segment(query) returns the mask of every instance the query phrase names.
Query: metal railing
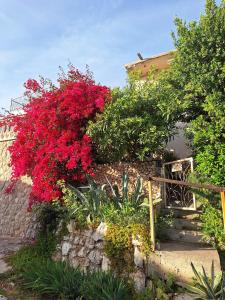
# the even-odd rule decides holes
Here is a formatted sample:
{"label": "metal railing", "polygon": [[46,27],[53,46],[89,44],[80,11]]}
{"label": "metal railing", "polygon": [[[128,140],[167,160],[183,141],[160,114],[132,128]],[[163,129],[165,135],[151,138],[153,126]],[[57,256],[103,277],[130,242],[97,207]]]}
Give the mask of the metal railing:
{"label": "metal railing", "polygon": [[193,183],[182,181],[169,179],[158,177],[149,177],[148,183],[149,197],[149,210],[150,226],[151,238],[152,248],[154,252],[155,250],[156,243],[155,236],[155,218],[154,213],[153,196],[153,192],[152,185],[153,187],[153,182],[163,183],[167,183],[172,184],[184,186],[196,189],[204,189],[211,190],[215,192],[220,193],[222,208],[223,217],[224,231],[225,233],[225,187],[217,186],[211,184],[207,184]]}

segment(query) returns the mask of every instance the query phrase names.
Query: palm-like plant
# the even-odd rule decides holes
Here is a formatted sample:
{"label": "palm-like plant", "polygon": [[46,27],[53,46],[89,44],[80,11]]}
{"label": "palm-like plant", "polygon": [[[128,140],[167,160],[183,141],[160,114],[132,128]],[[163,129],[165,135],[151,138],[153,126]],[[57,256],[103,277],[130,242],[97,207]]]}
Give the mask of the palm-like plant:
{"label": "palm-like plant", "polygon": [[110,190],[112,197],[112,198],[115,204],[120,206],[120,207],[125,203],[129,201],[134,207],[139,207],[142,202],[144,194],[142,192],[142,187],[143,189],[142,182],[142,178],[138,175],[135,185],[134,190],[130,195],[129,192],[129,179],[128,174],[129,173],[125,172],[122,177],[122,188],[120,192],[119,186],[116,183],[112,184],[106,176],[106,178],[109,188],[110,186]]}
{"label": "palm-like plant", "polygon": [[209,276],[208,277],[203,266],[202,267],[202,273],[198,272],[192,262],[191,266],[194,273],[195,277],[193,284],[194,285],[188,285],[186,286],[190,294],[193,295],[195,300],[208,300],[206,299],[215,300],[224,300],[225,283],[222,279],[222,273],[220,273],[216,275],[215,274],[214,262],[212,262],[211,269],[211,275]]}
{"label": "palm-like plant", "polygon": [[[88,186],[84,186],[77,188],[73,186],[69,185],[69,186],[73,191],[77,197],[78,199],[82,204],[82,206],[75,209],[82,209],[82,211],[86,211],[87,213],[87,219],[90,220],[100,216],[101,208],[103,204],[108,202],[109,200],[105,190],[105,185],[100,186],[89,176],[87,176]],[[76,211],[73,212],[76,213]]]}

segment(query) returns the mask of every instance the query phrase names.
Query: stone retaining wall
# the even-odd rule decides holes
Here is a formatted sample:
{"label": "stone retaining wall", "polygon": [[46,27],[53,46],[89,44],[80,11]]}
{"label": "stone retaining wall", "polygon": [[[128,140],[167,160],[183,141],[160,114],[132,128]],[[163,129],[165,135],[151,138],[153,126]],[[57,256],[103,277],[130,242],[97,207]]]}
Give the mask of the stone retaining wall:
{"label": "stone retaining wall", "polygon": [[[62,241],[58,246],[55,254],[53,258],[58,261],[66,261],[70,264],[75,267],[79,267],[85,271],[97,271],[99,270],[108,271],[111,269],[111,265],[110,261],[104,253],[103,247],[104,239],[107,230],[107,226],[104,222],[100,224],[97,229],[93,230],[93,229],[80,230],[76,230],[74,221],[71,221],[68,226],[68,235],[64,237]],[[134,254],[134,268],[131,274],[123,274],[130,277],[134,281],[136,290],[139,291],[145,287],[147,282],[146,259],[139,249],[140,244],[138,240],[133,240]]]}
{"label": "stone retaining wall", "polygon": [[[127,172],[129,177],[129,190],[131,191],[134,187],[137,177],[140,176],[143,180],[143,190],[146,195],[148,195],[147,184],[148,179],[150,175],[155,176],[160,174],[160,169],[157,165],[157,161],[153,161],[143,162],[134,162],[130,163],[124,162],[120,162],[112,164],[104,164],[95,166],[95,181],[101,184],[107,183],[106,176],[112,184],[116,182],[122,187],[122,176],[124,172]],[[153,190],[154,193],[157,198],[160,197],[160,186],[156,183],[154,183]]]}

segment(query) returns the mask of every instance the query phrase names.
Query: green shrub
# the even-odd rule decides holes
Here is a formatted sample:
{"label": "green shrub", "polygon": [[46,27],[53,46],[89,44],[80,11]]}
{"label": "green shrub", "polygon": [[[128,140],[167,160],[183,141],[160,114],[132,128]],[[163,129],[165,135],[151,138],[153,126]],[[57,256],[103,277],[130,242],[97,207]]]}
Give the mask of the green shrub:
{"label": "green shrub", "polygon": [[52,233],[57,231],[58,227],[62,220],[66,219],[67,213],[67,209],[63,206],[61,202],[57,200],[56,200],[51,203],[44,203],[36,204],[34,208],[34,209],[39,227],[39,231],[42,232],[52,232]]}
{"label": "green shrub", "polygon": [[106,105],[103,113],[97,117],[97,121],[91,122],[88,129],[88,133],[92,138],[96,151],[97,160],[103,162],[110,162],[124,160],[129,160],[138,159],[143,160],[147,157],[151,157],[152,154],[164,151],[166,143],[171,135],[175,126],[173,121],[166,113],[165,109],[161,105],[156,95],[157,89],[153,81],[154,74],[141,84],[139,84],[139,76],[135,74],[129,78],[126,86],[121,89],[117,88],[112,91],[112,101]]}
{"label": "green shrub", "polygon": [[206,200],[204,203],[203,208],[203,212],[201,216],[202,226],[202,231],[205,240],[213,245],[213,246],[222,250],[225,250],[225,239],[223,221],[222,209],[220,208],[214,207],[210,202]]}
{"label": "green shrub", "polygon": [[149,227],[143,224],[131,223],[125,226],[120,224],[108,224],[108,226],[104,241],[104,251],[108,258],[110,259],[112,268],[119,274],[125,270],[128,273],[132,272],[134,268],[134,258],[133,260],[134,249],[132,243],[132,239],[138,239],[141,244],[141,249],[144,254],[149,255],[151,251],[151,243],[150,238]]}
{"label": "green shrub", "polygon": [[54,252],[57,244],[61,241],[62,237],[67,233],[67,228],[66,226],[69,219],[68,211],[66,207],[62,205],[60,201],[56,200],[51,203],[43,203],[35,205],[34,210],[36,215],[38,226],[39,224],[38,231],[36,237],[36,245],[35,250],[39,255],[43,257],[50,258]]}
{"label": "green shrub", "polygon": [[[200,215],[200,219],[202,223],[201,230],[205,241],[210,244],[214,247],[221,250],[225,250],[225,240],[223,219],[220,194],[210,190],[202,189],[192,189],[196,196],[196,200],[199,207],[203,211]],[[200,175],[195,172],[188,178],[192,182],[203,183],[207,183],[207,179],[204,175]]]}
{"label": "green shrub", "polygon": [[84,281],[82,292],[82,296],[83,295],[85,300],[124,300],[128,299],[130,300],[132,299],[131,292],[128,286],[125,282],[125,281],[116,277],[112,273],[100,272],[96,272],[88,274]]}

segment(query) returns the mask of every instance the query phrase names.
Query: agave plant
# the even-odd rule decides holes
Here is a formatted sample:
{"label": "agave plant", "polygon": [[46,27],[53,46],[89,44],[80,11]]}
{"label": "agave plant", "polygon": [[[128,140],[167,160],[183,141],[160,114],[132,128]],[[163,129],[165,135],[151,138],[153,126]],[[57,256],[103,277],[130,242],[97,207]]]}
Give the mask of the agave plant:
{"label": "agave plant", "polygon": [[105,185],[100,186],[89,176],[87,176],[88,184],[88,186],[84,186],[76,188],[77,187],[71,186],[70,187],[74,192],[76,195],[78,199],[82,204],[82,209],[83,211],[87,211],[88,215],[87,219],[90,220],[96,218],[94,217],[99,217],[100,211],[103,204],[109,201],[105,189]]}
{"label": "agave plant", "polygon": [[211,271],[211,275],[209,276],[208,277],[203,266],[202,267],[202,273],[198,272],[192,262],[191,266],[195,276],[194,281],[192,285],[188,285],[186,286],[190,294],[197,300],[204,300],[208,299],[213,300],[225,300],[224,296],[225,286],[224,280],[222,280],[222,273],[220,273],[216,275],[215,274],[214,262],[212,260]]}
{"label": "agave plant", "polygon": [[223,274],[222,284],[221,289],[222,290],[219,300],[224,300],[225,298],[225,274]]}
{"label": "agave plant", "polygon": [[119,186],[116,183],[112,184],[106,176],[106,180],[110,189],[110,193],[111,191],[112,198],[115,204],[120,206],[121,207],[124,203],[129,201],[135,207],[137,207],[141,205],[144,194],[142,192],[142,178],[138,175],[135,185],[134,190],[130,195],[129,192],[129,179],[128,174],[129,173],[125,172],[122,177],[122,188],[120,192]]}

